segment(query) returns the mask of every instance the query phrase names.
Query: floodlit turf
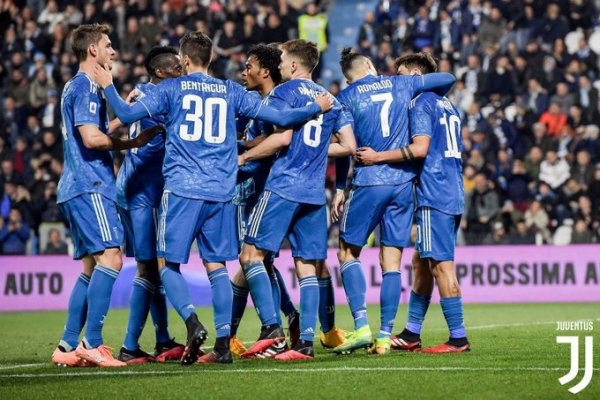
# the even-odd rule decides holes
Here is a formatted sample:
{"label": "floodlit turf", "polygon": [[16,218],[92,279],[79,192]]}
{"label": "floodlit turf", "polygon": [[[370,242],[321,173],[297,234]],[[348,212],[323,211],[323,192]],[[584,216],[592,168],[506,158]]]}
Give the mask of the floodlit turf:
{"label": "floodlit turf", "polygon": [[[146,365],[110,370],[96,368],[66,369],[50,365],[50,356],[60,335],[64,319],[62,312],[0,314],[0,399],[53,398],[173,399],[177,398],[300,399],[494,399],[600,399],[600,304],[513,304],[509,305],[466,305],[467,331],[474,350],[465,354],[440,356],[419,354],[394,353],[383,357],[369,356],[363,351],[347,356],[337,356],[326,352],[317,344],[317,359],[312,362],[281,363],[270,360],[236,360],[229,366],[199,365],[185,368],[178,365]],[[570,365],[570,346],[556,344],[556,335],[592,335],[594,339],[594,375],[588,388],[575,396],[566,390],[581,380],[583,371],[569,384],[561,386],[557,379],[568,372]],[[430,310],[423,334],[424,345],[434,345],[447,340],[447,331],[438,305],[434,304]],[[104,331],[107,344],[114,346],[116,353],[122,342],[127,316],[126,310],[112,310],[107,318]],[[556,321],[569,321],[590,318],[595,324],[593,332],[558,332]],[[251,341],[257,336],[259,324],[254,311],[248,308],[240,329],[241,339]],[[345,329],[352,326],[348,308],[340,307],[337,311],[338,325]],[[183,325],[176,314],[171,313],[172,332],[180,341],[185,337]],[[150,325],[142,337],[142,349],[151,350],[155,342]],[[378,327],[378,307],[370,307],[369,314],[374,333]],[[210,309],[200,309],[200,316],[207,326],[212,325]],[[406,320],[406,305],[401,306],[396,325],[400,329]],[[208,345],[215,336],[211,330]],[[583,368],[583,349],[579,359]]]}

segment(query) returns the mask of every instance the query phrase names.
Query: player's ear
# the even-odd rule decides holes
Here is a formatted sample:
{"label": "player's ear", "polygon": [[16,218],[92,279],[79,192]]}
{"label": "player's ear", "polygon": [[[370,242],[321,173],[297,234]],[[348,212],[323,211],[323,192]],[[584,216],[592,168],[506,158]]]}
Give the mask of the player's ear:
{"label": "player's ear", "polygon": [[96,44],[91,44],[88,48],[88,52],[92,57],[96,57],[98,53]]}

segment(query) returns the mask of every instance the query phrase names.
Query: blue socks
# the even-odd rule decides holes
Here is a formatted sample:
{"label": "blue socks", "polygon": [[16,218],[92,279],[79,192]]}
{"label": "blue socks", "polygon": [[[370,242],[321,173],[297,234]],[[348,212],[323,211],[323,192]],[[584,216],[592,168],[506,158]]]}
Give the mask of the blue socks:
{"label": "blue socks", "polygon": [[300,339],[313,343],[319,305],[319,286],[316,276],[307,276],[299,280],[300,290]]}
{"label": "blue socks", "polygon": [[[69,301],[67,319],[62,338],[65,343],[73,349],[77,347],[80,333],[85,323],[87,314],[87,294],[90,277],[82,273],[81,273],[76,282],[71,293]],[[66,349],[65,350],[70,351],[70,349]]]}
{"label": "blue socks", "polygon": [[270,281],[264,265],[262,261],[261,261],[248,264],[244,269],[245,276],[247,281],[255,308],[263,326],[273,325],[277,323],[276,313],[274,307]]}
{"label": "blue socks", "polygon": [[161,279],[169,300],[184,321],[188,319],[195,310],[189,290],[188,286],[180,271],[179,264],[167,262],[165,267],[160,270]]}
{"label": "blue socks", "polygon": [[400,300],[401,288],[401,273],[398,271],[390,271],[385,273],[384,271],[380,293],[381,317],[381,328],[377,338],[390,338],[396,316]]}
{"label": "blue socks", "polygon": [[154,325],[157,344],[162,344],[170,342],[172,339],[168,331],[168,312],[166,300],[165,290],[161,282],[160,286],[156,286],[155,291],[150,304],[150,311]]}
{"label": "blue socks", "polygon": [[230,336],[231,319],[233,296],[231,283],[227,271],[225,267],[222,267],[208,273],[208,276],[211,286],[212,303],[214,312],[214,321],[216,332],[216,337],[218,338]]}
{"label": "blue socks", "polygon": [[133,285],[130,300],[130,312],[129,319],[124,342],[124,346],[127,350],[134,351],[139,348],[139,339],[145,324],[153,296],[156,289],[154,284],[148,280],[142,277],[136,276],[133,281]]}
{"label": "blue socks", "polygon": [[366,292],[366,280],[360,261],[356,259],[347,262],[341,265],[341,271],[343,283],[347,298],[354,320],[354,331],[368,324],[365,300]]}
{"label": "blue socks", "polygon": [[247,303],[249,291],[248,289],[237,285],[232,282],[231,284],[233,293],[232,308],[231,336],[235,336],[237,332],[240,322],[245,310]]}
{"label": "blue socks", "polygon": [[109,310],[113,286],[119,272],[114,269],[97,264],[90,280],[87,293],[88,313],[86,321],[87,325],[84,339],[87,345],[91,348],[95,348],[103,344],[102,329],[105,318]]}
{"label": "blue socks", "polygon": [[278,326],[282,326],[281,314],[279,310],[281,301],[281,296],[280,289],[277,276],[272,270],[269,275],[271,286],[272,297],[276,316]]}
{"label": "blue socks", "polygon": [[280,290],[280,307],[285,316],[288,316],[293,313],[296,313],[297,311],[290,297],[286,286],[283,278],[277,268],[273,267],[273,270],[277,277],[278,282]]}
{"label": "blue socks", "polygon": [[333,329],[335,324],[335,300],[333,286],[331,277],[321,277],[317,278],[319,289],[319,319],[321,326],[322,333],[326,333]]}
{"label": "blue socks", "polygon": [[423,322],[431,300],[431,296],[423,295],[418,294],[413,291],[411,291],[408,308],[408,320],[405,328],[409,331],[417,335],[420,335],[422,327]]}
{"label": "blue socks", "polygon": [[466,333],[464,325],[462,297],[449,297],[447,298],[441,298],[440,302],[444,316],[447,322],[450,333],[450,339],[464,338],[466,337]]}

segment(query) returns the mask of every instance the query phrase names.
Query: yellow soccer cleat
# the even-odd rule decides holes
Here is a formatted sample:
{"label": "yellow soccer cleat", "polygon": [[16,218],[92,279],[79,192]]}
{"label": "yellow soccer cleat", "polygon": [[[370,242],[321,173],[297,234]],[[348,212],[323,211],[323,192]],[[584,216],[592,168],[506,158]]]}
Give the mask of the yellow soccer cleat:
{"label": "yellow soccer cleat", "polygon": [[239,357],[240,356],[244,353],[247,349],[242,341],[236,336],[231,336],[229,344],[231,353],[234,354]]}
{"label": "yellow soccer cleat", "polygon": [[338,354],[350,354],[356,350],[362,348],[369,348],[373,343],[371,330],[369,326],[365,325],[346,336],[344,343],[334,348],[333,351]]}
{"label": "yellow soccer cleat", "polygon": [[387,354],[391,352],[391,345],[392,343],[391,338],[376,338],[376,339],[373,345],[369,350],[368,353],[374,355],[382,355]]}
{"label": "yellow soccer cleat", "polygon": [[347,335],[348,337],[350,333],[344,330],[335,327],[326,333],[321,332],[320,337],[320,341],[323,347],[327,349],[332,349],[341,345],[345,343]]}

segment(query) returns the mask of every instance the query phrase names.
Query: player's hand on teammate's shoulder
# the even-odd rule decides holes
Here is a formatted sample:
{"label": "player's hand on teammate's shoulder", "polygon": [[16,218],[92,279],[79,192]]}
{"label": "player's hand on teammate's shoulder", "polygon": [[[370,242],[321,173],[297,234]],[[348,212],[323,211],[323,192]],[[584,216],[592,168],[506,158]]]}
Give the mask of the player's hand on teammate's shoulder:
{"label": "player's hand on teammate's shoulder", "polygon": [[246,161],[245,156],[244,158],[244,154],[240,154],[242,155],[238,155],[238,166],[242,166],[245,165]]}
{"label": "player's hand on teammate's shoulder", "polygon": [[315,97],[315,101],[321,108],[322,112],[326,112],[330,110],[333,106],[333,97],[330,93],[326,92],[322,92]]}
{"label": "player's hand on teammate's shoulder", "polygon": [[136,99],[136,98],[140,96],[141,94],[140,90],[136,88],[134,88],[128,95],[125,101],[128,104],[132,104]]}
{"label": "player's hand on teammate's shoulder", "polygon": [[113,82],[112,74],[107,66],[95,65],[94,69],[94,73],[93,80],[103,88],[110,86]]}
{"label": "player's hand on teammate's shoulder", "polygon": [[378,153],[373,150],[372,148],[368,147],[362,147],[357,149],[355,159],[364,165],[368,166],[378,163]]}

